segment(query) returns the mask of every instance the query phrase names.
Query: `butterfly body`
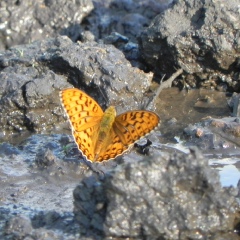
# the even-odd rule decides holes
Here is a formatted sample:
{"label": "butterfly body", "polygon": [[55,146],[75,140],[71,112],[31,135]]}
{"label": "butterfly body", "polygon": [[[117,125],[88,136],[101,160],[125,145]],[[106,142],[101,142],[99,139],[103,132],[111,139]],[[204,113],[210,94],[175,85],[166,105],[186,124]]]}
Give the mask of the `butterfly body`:
{"label": "butterfly body", "polygon": [[113,106],[109,106],[105,111],[103,115],[99,125],[99,129],[96,133],[96,142],[94,147],[95,151],[94,150],[95,154],[94,159],[96,161],[99,155],[102,152],[106,151],[108,145],[111,143],[112,137],[110,133],[116,116],[116,111],[114,107]]}
{"label": "butterfly body", "polygon": [[74,88],[72,89],[67,89],[60,92],[60,97],[64,108],[69,118],[72,128],[72,132],[79,149],[87,159],[93,162],[100,162],[112,159],[122,154],[133,146],[135,142],[149,133],[156,127],[158,126],[160,119],[156,114],[150,111],[134,110],[136,111],[129,111],[116,116],[116,110],[112,105],[104,112],[95,100],[82,91]]}

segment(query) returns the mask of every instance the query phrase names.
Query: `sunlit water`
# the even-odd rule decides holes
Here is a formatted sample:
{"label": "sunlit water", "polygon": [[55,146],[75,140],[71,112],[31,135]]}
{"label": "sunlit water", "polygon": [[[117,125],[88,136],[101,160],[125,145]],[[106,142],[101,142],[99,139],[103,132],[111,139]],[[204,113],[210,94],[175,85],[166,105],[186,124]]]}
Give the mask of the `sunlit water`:
{"label": "sunlit water", "polygon": [[220,179],[222,186],[226,187],[227,186],[232,186],[237,187],[237,184],[240,178],[240,172],[236,165],[240,164],[240,163],[239,159],[229,158],[225,158],[223,159],[211,159],[209,162],[210,165],[219,171]]}

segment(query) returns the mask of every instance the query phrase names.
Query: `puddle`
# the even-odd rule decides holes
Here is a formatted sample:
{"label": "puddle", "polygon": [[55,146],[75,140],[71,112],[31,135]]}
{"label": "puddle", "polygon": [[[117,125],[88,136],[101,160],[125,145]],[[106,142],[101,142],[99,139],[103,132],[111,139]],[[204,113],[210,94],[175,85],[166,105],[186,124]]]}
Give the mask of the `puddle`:
{"label": "puddle", "polygon": [[[229,158],[222,158],[220,157],[216,158],[212,158],[213,154],[203,154],[205,158],[209,160],[209,164],[212,168],[216,169],[219,173],[221,185],[224,187],[231,187],[229,186],[237,187],[238,182],[240,179],[240,158],[231,157]],[[162,149],[167,148],[171,150],[168,152],[172,151],[177,150],[182,153],[189,154],[189,149],[185,146],[183,141],[180,141],[177,137],[178,143],[176,144],[167,144],[159,145],[158,147]]]}
{"label": "puddle", "polygon": [[210,166],[211,166],[219,171],[220,179],[222,186],[227,187],[231,186],[236,187],[240,178],[240,173],[239,169],[240,163],[239,158],[225,158],[221,159],[210,159],[209,162]]}
{"label": "puddle", "polygon": [[210,116],[213,118],[221,118],[232,115],[229,106],[228,108],[226,93],[211,90],[201,89],[186,91],[181,91],[177,88],[168,88],[170,89],[165,89],[160,93],[159,100],[157,103],[157,107],[156,111],[159,115],[161,119],[161,131],[166,137],[173,138],[186,127],[190,124],[193,124],[201,121],[201,119]]}
{"label": "puddle", "polygon": [[[195,124],[208,117],[219,119],[231,116],[231,111],[227,102],[229,99],[224,92],[202,89],[186,91],[180,91],[176,88],[170,88],[168,89],[164,89],[160,94],[156,112],[158,113],[161,119],[161,125],[160,129],[161,133],[161,143],[166,147],[176,149],[187,154],[189,151],[185,144],[185,141],[181,140],[181,134],[183,133],[183,129],[191,124]],[[236,149],[212,149],[204,152],[204,156],[209,160],[209,165],[219,171],[220,179],[223,187],[232,186],[236,187],[240,177],[240,166],[240,157],[240,152],[237,147]]]}

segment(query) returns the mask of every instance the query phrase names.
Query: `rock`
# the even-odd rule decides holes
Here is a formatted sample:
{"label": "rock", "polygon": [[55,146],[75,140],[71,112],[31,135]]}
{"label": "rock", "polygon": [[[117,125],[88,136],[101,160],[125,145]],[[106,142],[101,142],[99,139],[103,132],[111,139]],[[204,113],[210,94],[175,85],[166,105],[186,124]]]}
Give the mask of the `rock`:
{"label": "rock", "polygon": [[[58,240],[60,239],[60,235],[50,230],[40,229],[42,228],[36,229],[34,229],[31,222],[31,219],[23,216],[15,216],[17,217],[12,217],[7,223],[6,225],[4,234],[1,239],[31,239],[46,240],[44,239]],[[51,225],[53,225],[54,219],[52,218],[51,221]],[[47,214],[52,217],[53,216],[53,214]],[[34,218],[32,222],[36,221]],[[68,238],[69,240],[72,238]]]}
{"label": "rock", "polygon": [[[136,149],[116,160],[98,164],[89,170],[85,164],[77,149],[69,130],[69,126],[65,129],[66,120],[59,99],[59,90],[74,87],[82,89],[97,101],[103,109],[110,105],[116,106],[118,113],[128,110],[144,108],[146,101],[154,96],[149,90],[154,74],[157,78],[163,71],[170,76],[175,71],[174,66],[179,66],[184,69],[185,73],[182,83],[185,87],[203,87],[216,88],[222,91],[237,89],[239,61],[235,60],[238,56],[238,41],[235,34],[238,30],[238,2],[173,0],[126,1],[119,0],[99,1],[40,1],[36,2],[2,0],[0,6],[1,17],[0,30],[0,48],[9,50],[0,53],[0,122],[1,126],[0,139],[8,142],[0,143],[0,174],[1,178],[0,199],[0,239],[89,239],[123,238],[146,239],[205,239],[238,239],[233,230],[239,230],[239,206],[235,188],[221,188],[218,174],[212,170],[205,159],[194,149],[190,155],[174,154],[177,150],[188,152],[170,143],[173,137],[182,144],[178,137],[179,131],[191,121],[196,122],[204,116],[193,111],[213,114],[215,118],[229,115],[229,111],[223,91],[217,98],[215,92],[209,97],[203,98],[195,91],[187,92],[194,97],[187,98],[185,93],[170,89],[159,97],[157,113],[169,123],[162,127],[159,132],[138,144],[139,150],[144,156],[136,153]],[[220,145],[223,138],[230,138],[232,144],[229,153],[233,154],[234,142],[239,134],[239,120],[229,122],[212,119],[213,125],[206,121],[186,129],[187,144],[201,146],[212,142],[218,155],[222,147],[225,154],[228,143]],[[141,35],[142,31],[160,13],[152,25]],[[140,34],[141,52],[135,38]],[[148,64],[142,59],[142,52],[146,60]],[[74,193],[74,214],[73,211],[73,191]],[[59,132],[68,134],[48,134]],[[239,149],[235,148],[238,157]],[[216,23],[212,24],[215,16]]]}
{"label": "rock", "polygon": [[80,24],[83,18],[87,16],[93,9],[93,4],[91,0],[87,1],[83,1],[83,0],[72,2],[64,0],[52,1],[45,1],[33,2],[30,0],[14,2],[16,1],[1,0],[1,31],[0,50],[10,47],[14,45],[24,44],[45,38],[46,36],[51,37],[55,37],[59,34],[69,36],[74,41],[78,40],[80,36],[81,28]]}
{"label": "rock", "polygon": [[209,156],[213,154],[217,155],[218,157],[223,156],[227,157],[227,156],[231,157],[234,156],[238,156],[240,148],[240,138],[239,140],[240,132],[240,128],[239,119],[235,117],[228,117],[220,119],[211,118],[204,119],[200,122],[193,125],[190,125],[184,129],[184,133],[182,137],[182,141],[184,139],[185,143],[183,144],[186,146],[197,146],[201,151]]}
{"label": "rock", "polygon": [[222,188],[216,172],[208,167],[208,163],[196,149],[192,149],[191,154],[189,155],[176,154],[166,158],[157,156],[146,158],[140,161],[131,162],[116,169],[111,173],[106,174],[105,178],[99,179],[92,177],[85,179],[74,191],[74,207],[75,219],[79,222],[82,232],[93,237],[101,235],[107,237],[120,237],[125,236],[130,238],[145,239],[193,239],[217,236],[220,232],[227,233],[234,230],[235,212],[238,205],[235,199],[236,191],[232,188]]}
{"label": "rock", "polygon": [[85,176],[86,167],[76,155],[75,153],[68,153],[64,152],[64,147],[72,140],[66,135],[40,135],[35,134],[16,146],[4,143],[0,143],[0,174],[1,178],[0,199],[1,204],[0,213],[0,239],[47,239],[74,239],[78,238],[78,225],[73,221],[72,204],[72,192],[79,180]]}
{"label": "rock", "polygon": [[33,230],[32,227],[30,220],[30,219],[27,218],[22,216],[18,216],[11,219],[7,224],[6,230],[6,234],[11,235],[16,239],[21,239],[23,238]]}
{"label": "rock", "polygon": [[73,43],[68,37],[60,37],[53,39],[49,39],[35,42],[31,44],[19,46],[2,53],[0,57],[0,65],[2,69],[0,75],[1,81],[0,96],[1,111],[0,115],[1,131],[6,133],[1,136],[27,131],[34,132],[56,132],[59,127],[65,120],[62,116],[63,112],[62,108],[60,104],[59,93],[60,89],[71,87],[77,87],[85,91],[94,98],[104,108],[110,105],[115,105],[119,114],[124,111],[143,108],[141,103],[143,100],[143,93],[147,91],[151,83],[151,76],[136,68],[133,68],[121,52],[114,47],[110,45],[99,44],[95,42],[83,43]]}
{"label": "rock", "polygon": [[125,35],[136,43],[136,35],[140,33],[149,23],[152,18],[165,9],[171,4],[172,0],[127,1],[116,0],[104,1],[99,0],[89,1],[80,1],[70,2],[65,0],[51,1],[42,1],[34,3],[28,0],[22,2],[20,1],[16,3],[14,1],[2,0],[0,8],[1,14],[0,37],[0,50],[7,49],[12,46],[22,44],[26,44],[33,41],[43,39],[46,37],[55,37],[59,35],[65,35],[75,42],[79,40],[94,39],[97,41],[107,36],[112,32],[117,31],[121,34]]}
{"label": "rock", "polygon": [[188,77],[184,77],[190,87],[201,86],[208,83],[215,88],[220,84],[226,84],[229,89],[239,90],[239,78],[237,73],[239,68],[238,59],[240,55],[238,35],[236,30],[240,28],[239,21],[239,14],[237,6],[239,5],[240,1],[225,1],[225,2],[209,0],[205,1],[191,0],[181,0],[175,2],[174,6],[159,14],[141,34],[139,41],[142,54],[145,60],[158,75],[163,74],[171,75],[178,68],[182,68],[186,74],[195,76],[195,81],[188,81]]}
{"label": "rock", "polygon": [[233,110],[232,112],[232,116],[234,117],[238,117],[239,119],[240,115],[240,95],[237,93],[233,93],[233,94],[230,100],[229,101],[229,105],[232,109]]}

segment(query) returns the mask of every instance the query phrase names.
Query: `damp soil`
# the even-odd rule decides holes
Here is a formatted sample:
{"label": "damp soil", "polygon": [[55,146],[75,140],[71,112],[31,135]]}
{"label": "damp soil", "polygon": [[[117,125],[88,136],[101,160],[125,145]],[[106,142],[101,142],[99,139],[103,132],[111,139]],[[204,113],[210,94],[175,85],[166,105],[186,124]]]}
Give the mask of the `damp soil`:
{"label": "damp soil", "polygon": [[186,127],[190,124],[194,124],[201,121],[203,119],[209,117],[216,118],[220,118],[227,117],[231,115],[231,110],[228,105],[229,98],[225,92],[221,92],[213,90],[203,89],[199,89],[186,91],[186,90],[181,91],[177,88],[169,88],[163,90],[160,95],[156,111],[160,115],[161,119],[161,131],[164,136],[163,140],[168,142],[173,140],[175,136],[180,135],[185,127]]}
{"label": "damp soil", "polygon": [[[232,111],[228,104],[230,97],[227,93],[213,90],[201,89],[187,91],[185,90],[181,91],[177,88],[168,88],[170,89],[165,89],[161,92],[157,106],[157,111],[161,117],[161,142],[163,147],[168,145],[171,149],[175,148],[183,152],[188,153],[188,149],[185,145],[184,139],[181,141],[183,133],[183,129],[191,125],[193,125],[205,119],[211,118],[216,119],[220,119],[232,116]],[[222,186],[232,186],[236,187],[240,178],[240,152],[237,146],[239,145],[239,141],[236,137],[235,141],[233,140],[234,147],[227,152],[231,153],[226,154],[226,148],[210,149],[203,153],[208,160],[211,167],[219,171]],[[221,130],[215,129],[215,131],[219,131],[219,135]]]}
{"label": "damp soil", "polygon": [[[66,134],[32,135],[20,143],[16,140],[14,145],[8,144],[2,149],[7,149],[6,152],[1,152],[1,164],[0,169],[1,173],[0,206],[0,213],[9,217],[17,215],[30,217],[37,228],[43,226],[46,221],[52,221],[52,218],[56,218],[53,222],[50,230],[57,231],[61,231],[61,224],[65,224],[63,228],[69,234],[77,229],[70,225],[73,220],[73,198],[72,193],[75,187],[81,182],[82,178],[92,174],[92,171],[77,157],[78,153],[76,149],[72,149],[72,139],[70,131]],[[184,141],[175,141],[180,138],[184,128],[190,125],[198,122],[207,117],[218,118],[227,117],[231,115],[231,111],[227,104],[228,98],[225,93],[216,91],[202,90],[180,91],[175,88],[169,88],[162,91],[159,97],[156,110],[161,119],[161,125],[158,131],[148,138],[157,140],[160,144],[153,143],[153,147],[158,149],[162,152],[166,151],[169,152],[180,151],[188,153],[188,149],[185,146]],[[236,186],[240,177],[239,172],[239,158],[233,155],[227,160],[222,158],[212,159],[206,152],[204,153],[210,160],[211,166],[220,172],[221,181],[223,186]],[[118,160],[110,161],[101,165],[102,169],[113,168],[122,161],[126,161],[130,158],[134,158],[139,159],[139,155],[134,148],[130,153],[125,155],[122,160]],[[46,149],[50,149],[51,153],[45,156],[46,162],[39,163],[37,159],[41,152],[45,153]],[[5,227],[5,216],[0,221],[0,228]],[[48,212],[50,220],[42,217],[43,212]],[[234,168],[234,175],[229,173]]]}

